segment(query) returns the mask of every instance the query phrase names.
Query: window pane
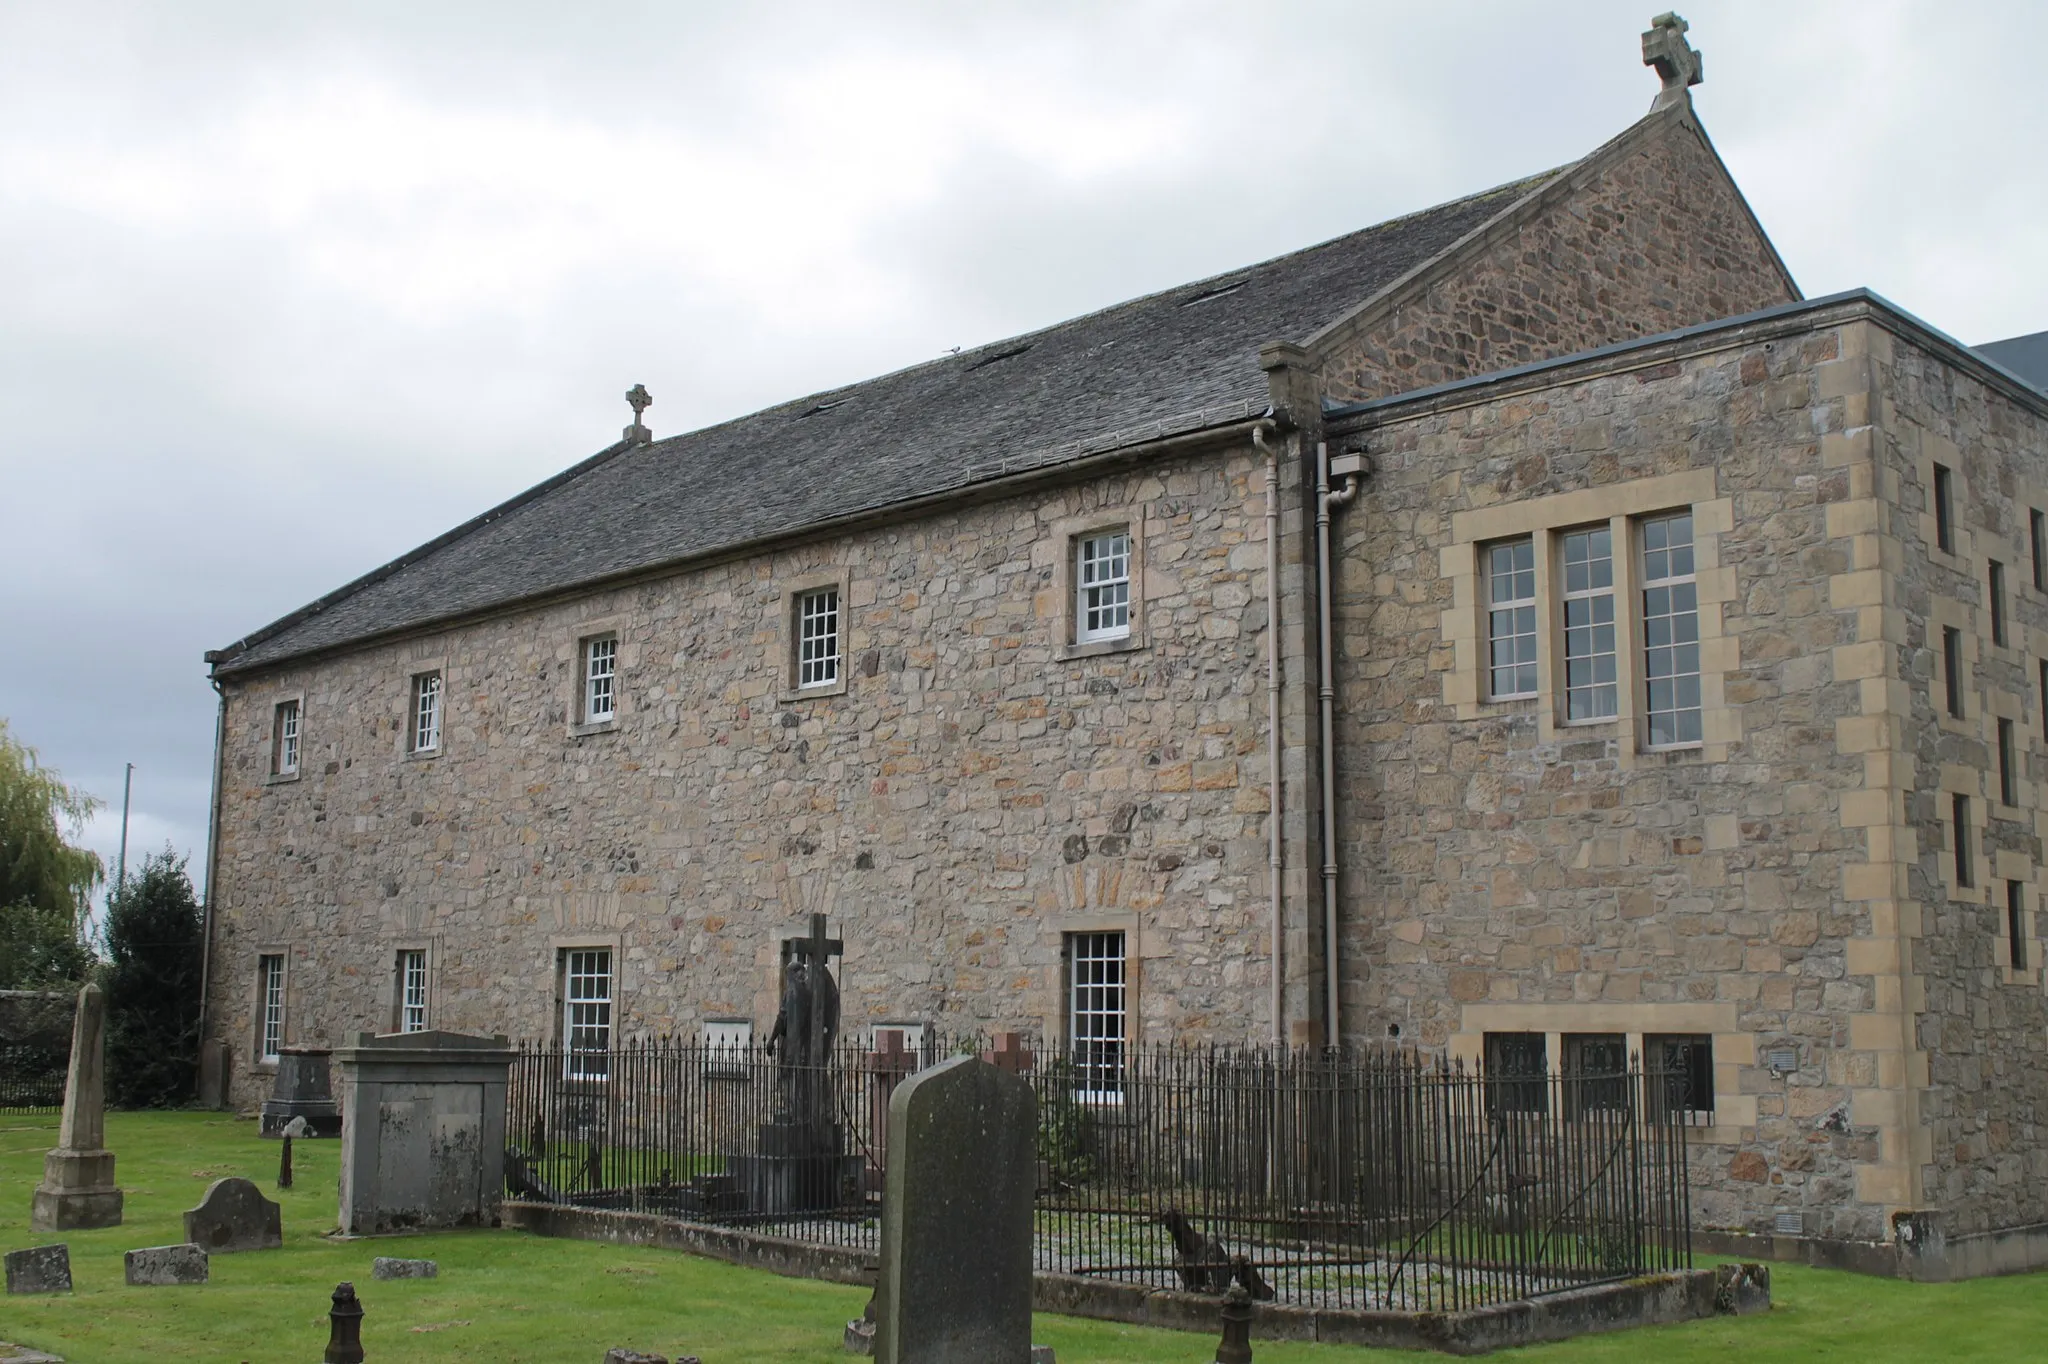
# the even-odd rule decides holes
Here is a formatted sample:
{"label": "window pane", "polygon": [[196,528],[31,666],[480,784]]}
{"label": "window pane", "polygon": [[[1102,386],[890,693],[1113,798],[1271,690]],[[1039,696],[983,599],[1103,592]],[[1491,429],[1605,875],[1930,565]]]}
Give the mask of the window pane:
{"label": "window pane", "polygon": [[438,672],[418,675],[414,680],[413,734],[412,752],[426,752],[438,749],[441,726],[442,679]]}
{"label": "window pane", "polygon": [[1127,531],[1117,531],[1078,540],[1076,548],[1076,611],[1077,643],[1129,636],[1130,572],[1130,538]]}
{"label": "window pane", "polygon": [[616,714],[617,658],[617,637],[607,636],[586,640],[584,652],[584,722],[600,723],[614,718]]}
{"label": "window pane", "polygon": [[1641,525],[1642,555],[1642,606],[1647,744],[1651,747],[1697,742],[1701,733],[1697,587],[1693,579],[1692,518],[1688,512],[1644,521]]}
{"label": "window pane", "polygon": [[568,1052],[567,1069],[572,1078],[602,1078],[607,1073],[612,1015],[612,985],[609,949],[579,949],[566,952],[564,967],[564,1040]]}
{"label": "window pane", "polygon": [[1488,694],[1494,699],[1533,695],[1536,689],[1536,615],[1534,602],[1533,541],[1526,539],[1493,546],[1487,552],[1488,631],[1490,672]]}
{"label": "window pane", "polygon": [[1125,935],[1121,932],[1071,934],[1067,939],[1070,980],[1069,1035],[1078,1088],[1085,1093],[1105,1095],[1121,1093],[1123,1056],[1128,1024],[1125,985]]}
{"label": "window pane", "polygon": [[798,653],[797,664],[799,688],[831,685],[839,680],[839,605],[837,587],[803,594],[798,600],[797,613]]}

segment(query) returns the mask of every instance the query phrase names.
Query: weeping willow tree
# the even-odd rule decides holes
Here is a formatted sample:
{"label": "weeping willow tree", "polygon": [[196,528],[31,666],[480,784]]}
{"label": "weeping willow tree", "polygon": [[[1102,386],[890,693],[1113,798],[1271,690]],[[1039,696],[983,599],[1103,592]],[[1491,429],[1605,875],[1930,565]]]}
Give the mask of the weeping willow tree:
{"label": "weeping willow tree", "polygon": [[96,854],[72,844],[99,802],[65,784],[55,772],[41,765],[34,750],[16,741],[0,718],[0,989],[60,988],[80,982],[94,963],[83,936],[89,894],[104,877],[103,864]]}

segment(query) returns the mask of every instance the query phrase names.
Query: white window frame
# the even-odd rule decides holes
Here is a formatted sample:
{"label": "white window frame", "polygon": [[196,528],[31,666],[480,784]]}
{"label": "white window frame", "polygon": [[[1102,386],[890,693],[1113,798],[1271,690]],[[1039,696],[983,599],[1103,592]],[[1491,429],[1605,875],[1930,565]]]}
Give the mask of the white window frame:
{"label": "white window frame", "polygon": [[1073,550],[1075,643],[1086,644],[1128,639],[1131,634],[1133,542],[1129,526],[1102,529],[1075,536]]}
{"label": "white window frame", "polygon": [[258,1023],[258,1058],[262,1063],[274,1065],[278,1062],[285,1036],[286,958],[283,953],[259,954]]}
{"label": "white window frame", "polygon": [[411,721],[409,752],[415,755],[437,754],[441,749],[444,714],[445,687],[442,674],[438,669],[413,675],[411,692]]}
{"label": "white window frame", "polygon": [[396,983],[398,996],[397,1031],[401,1033],[424,1031],[429,1027],[429,954],[425,948],[400,949],[397,955]]}
{"label": "white window frame", "polygon": [[[1619,718],[1620,684],[1619,623],[1616,617],[1616,590],[1612,524],[1598,524],[1557,532],[1558,584],[1560,603],[1560,662],[1562,669],[1563,724],[1570,725],[1609,723]],[[1586,584],[1572,588],[1572,543],[1583,538],[1587,541]],[[1574,632],[1589,632],[1595,645],[1603,627],[1607,634],[1607,648],[1573,649]],[[1574,665],[1583,663],[1592,668],[1595,677],[1576,688],[1572,683]],[[1575,700],[1582,695],[1590,697],[1596,705],[1604,699],[1607,709],[1576,713]],[[1573,611],[1581,603],[1589,618],[1581,625],[1572,624]],[[1607,552],[1597,556],[1592,553],[1593,545],[1604,538]],[[1606,659],[1608,676],[1604,681],[1598,678],[1599,660]],[[1595,582],[1601,564],[1605,564],[1605,584]],[[1598,619],[1604,602],[1605,620]]]}
{"label": "white window frame", "polygon": [[[1538,649],[1541,627],[1538,610],[1534,536],[1526,536],[1481,546],[1483,580],[1487,597],[1487,695],[1490,700],[1532,699],[1539,694]],[[1527,686],[1504,690],[1499,686],[1502,673],[1527,680]],[[1510,646],[1511,656],[1504,666],[1500,659],[1502,645]],[[1509,558],[1504,568],[1496,558],[1505,551]],[[1506,580],[1507,590],[1503,595],[1502,582]]]}
{"label": "white window frame", "polygon": [[[562,948],[561,959],[562,997],[562,1036],[565,1079],[607,1080],[609,1060],[587,1065],[584,1058],[608,1055],[612,1043],[616,986],[614,951],[608,946]],[[581,1045],[586,1043],[594,1039],[597,1045]]]}
{"label": "white window frame", "polygon": [[[1699,747],[1704,743],[1703,670],[1701,664],[1700,622],[1695,521],[1689,509],[1641,519],[1636,526],[1642,639],[1644,747],[1650,751]],[[1669,706],[1658,707],[1659,684],[1669,686]],[[1672,532],[1683,525],[1684,544],[1675,542]],[[1659,738],[1659,723],[1668,724],[1671,737]]]}
{"label": "white window frame", "polygon": [[1129,1041],[1129,1009],[1128,936],[1123,930],[1096,930],[1066,934],[1068,1051],[1075,1069],[1076,1098],[1085,1103],[1112,1104],[1123,1102],[1124,1068]]}
{"label": "white window frame", "polygon": [[297,776],[301,757],[300,745],[303,710],[301,700],[294,698],[279,702],[274,707],[273,730],[273,775],[283,777]]}
{"label": "white window frame", "polygon": [[618,716],[618,664],[619,644],[617,634],[609,633],[585,637],[579,649],[582,723],[592,725],[612,723]]}
{"label": "white window frame", "polygon": [[837,583],[799,591],[794,596],[792,625],[794,644],[795,685],[800,692],[836,686],[842,679],[843,666],[841,595]]}

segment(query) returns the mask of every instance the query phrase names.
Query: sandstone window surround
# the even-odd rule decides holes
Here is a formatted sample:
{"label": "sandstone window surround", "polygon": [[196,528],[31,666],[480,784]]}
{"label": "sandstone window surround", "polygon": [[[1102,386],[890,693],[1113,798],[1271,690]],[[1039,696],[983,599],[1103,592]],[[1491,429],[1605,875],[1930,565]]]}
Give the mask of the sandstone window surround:
{"label": "sandstone window surround", "polygon": [[562,705],[571,739],[608,733],[618,728],[630,711],[630,694],[624,680],[638,662],[636,648],[625,639],[620,618],[609,616],[580,619],[563,639],[556,656],[562,668]]}
{"label": "sandstone window surround", "polygon": [[1144,506],[1106,507],[1092,513],[1059,519],[1048,528],[1053,574],[1051,609],[1039,608],[1055,627],[1054,652],[1056,659],[1069,660],[1147,648]]}
{"label": "sandstone window surround", "polygon": [[845,695],[849,685],[848,655],[851,633],[847,611],[850,601],[848,574],[841,569],[828,569],[792,576],[782,586],[777,605],[778,697],[784,703]]}
{"label": "sandstone window surround", "polygon": [[[1452,647],[1442,695],[1461,720],[1486,718],[1505,706],[1531,705],[1527,698],[1496,696],[1491,689],[1492,632],[1487,561],[1493,548],[1525,537],[1531,542],[1538,612],[1535,712],[1541,742],[1559,742],[1583,735],[1613,736],[1624,766],[1666,753],[1722,762],[1741,733],[1740,712],[1725,699],[1724,676],[1740,666],[1738,640],[1723,632],[1723,611],[1736,595],[1736,572],[1721,562],[1721,539],[1733,531],[1733,500],[1717,496],[1717,472],[1709,467],[1453,513],[1450,540],[1439,550],[1439,570],[1452,584],[1452,605],[1441,617],[1441,634]],[[1689,516],[1691,555],[1689,593],[1667,592],[1654,601],[1673,638],[1697,624],[1697,655],[1665,644],[1654,664],[1673,670],[1654,698],[1646,617],[1646,527]],[[1591,691],[1575,716],[1569,693],[1574,684],[1593,689],[1609,686],[1598,661],[1609,639],[1600,597],[1611,601],[1614,715],[1583,714],[1605,692]],[[1698,737],[1666,743],[1652,727],[1652,710],[1669,730],[1690,732],[1692,721],[1678,716],[1680,663],[1698,670]],[[1586,646],[1583,669],[1567,670],[1567,630],[1582,632],[1571,644]],[[1676,585],[1667,543],[1654,560],[1666,588]],[[1567,611],[1566,597],[1587,604]],[[1689,671],[1683,694],[1692,699]]]}
{"label": "sandstone window surround", "polygon": [[408,756],[422,758],[438,756],[442,749],[444,710],[443,672],[436,668],[414,673],[411,679],[407,745]]}
{"label": "sandstone window surround", "polygon": [[254,1059],[260,1067],[273,1068],[277,1065],[282,1047],[287,1040],[288,968],[288,952],[281,946],[259,950],[254,988]]}
{"label": "sandstone window surround", "polygon": [[1691,1129],[1690,1138],[1706,1144],[1735,1145],[1757,1121],[1756,1093],[1744,1091],[1742,1072],[1757,1065],[1757,1036],[1739,1026],[1736,1003],[1635,1003],[1602,1001],[1549,1004],[1466,1003],[1448,1046],[1449,1057],[1498,1070],[1489,1038],[1511,1034],[1535,1040],[1524,1043],[1545,1067],[1566,1056],[1568,1035],[1618,1035],[1627,1054],[1653,1069],[1679,1071],[1665,1054],[1674,1045],[1704,1047],[1705,1053],[1684,1058],[1698,1073],[1687,1072],[1682,1121]]}
{"label": "sandstone window surround", "polygon": [[272,698],[271,721],[265,740],[266,750],[264,764],[268,782],[286,782],[298,780],[301,774],[303,755],[304,699],[303,692]]}

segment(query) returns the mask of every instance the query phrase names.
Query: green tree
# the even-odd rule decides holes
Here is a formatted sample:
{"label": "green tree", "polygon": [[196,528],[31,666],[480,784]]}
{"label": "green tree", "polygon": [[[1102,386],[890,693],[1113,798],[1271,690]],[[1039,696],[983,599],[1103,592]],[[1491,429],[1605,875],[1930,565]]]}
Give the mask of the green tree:
{"label": "green tree", "polygon": [[94,963],[81,934],[88,897],[105,873],[97,855],[71,844],[99,802],[65,784],[57,774],[39,763],[35,751],[11,738],[5,720],[0,720],[0,988],[31,989],[77,984]]}
{"label": "green tree", "polygon": [[186,860],[167,850],[150,856],[108,900],[105,929],[107,1017],[106,1054],[108,1096],[112,1102],[128,1108],[165,1107],[190,1101],[195,1092],[200,1004],[203,916],[186,869]]}

